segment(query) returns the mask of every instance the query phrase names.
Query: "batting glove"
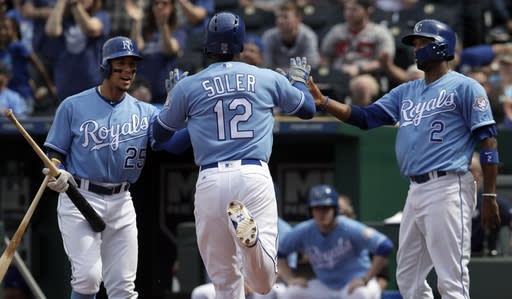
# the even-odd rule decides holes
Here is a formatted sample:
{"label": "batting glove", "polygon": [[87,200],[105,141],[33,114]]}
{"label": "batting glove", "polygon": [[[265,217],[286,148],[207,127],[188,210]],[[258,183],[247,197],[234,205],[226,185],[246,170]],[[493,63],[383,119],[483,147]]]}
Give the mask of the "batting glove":
{"label": "batting glove", "polygon": [[181,71],[177,68],[176,67],[173,71],[169,72],[169,79],[166,79],[165,82],[165,86],[167,93],[169,93],[179,81],[186,77],[188,77],[187,76],[189,72],[183,72]]}
{"label": "batting glove", "polygon": [[296,82],[303,82],[301,83],[307,84],[308,77],[311,70],[311,66],[307,64],[307,61],[306,57],[298,57],[294,58],[290,58],[290,63],[289,78],[290,82],[292,85]]}
{"label": "batting glove", "polygon": [[281,68],[276,68],[276,70],[275,71],[280,74],[284,76],[289,80],[289,73],[287,73]]}
{"label": "batting glove", "polygon": [[[61,170],[59,175],[57,179],[53,178],[51,180],[47,185],[51,190],[58,192],[65,192],[68,190],[69,184],[71,184],[77,188],[77,184],[72,175],[68,172],[64,170]],[[45,176],[49,175],[50,170],[47,168],[43,168],[42,172]]]}

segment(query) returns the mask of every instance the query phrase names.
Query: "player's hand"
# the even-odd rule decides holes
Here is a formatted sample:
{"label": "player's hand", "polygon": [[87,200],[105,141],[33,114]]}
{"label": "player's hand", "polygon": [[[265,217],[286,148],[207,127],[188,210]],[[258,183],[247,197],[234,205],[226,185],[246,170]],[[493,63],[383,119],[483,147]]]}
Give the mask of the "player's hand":
{"label": "player's hand", "polygon": [[165,82],[165,86],[167,93],[169,93],[179,81],[186,77],[188,77],[187,76],[189,72],[183,72],[180,70],[176,68],[170,72],[169,73],[169,79],[166,79]]}
{"label": "player's hand", "polygon": [[286,282],[289,285],[297,285],[306,288],[308,287],[308,280],[306,278],[300,277],[295,277]]}
{"label": "player's hand", "polygon": [[501,222],[499,212],[499,208],[495,198],[490,199],[488,198],[483,198],[482,202],[481,213],[481,223],[484,228],[491,230],[497,228]]}
{"label": "player's hand", "polygon": [[298,57],[294,58],[290,58],[289,80],[292,85],[296,82],[301,82],[305,84],[307,83],[310,71],[311,71],[311,66],[307,64],[307,60],[306,57]]}
{"label": "player's hand", "polygon": [[308,89],[314,99],[315,105],[315,106],[320,107],[324,107],[326,103],[327,99],[321,92],[317,85],[313,82],[313,77],[310,76],[308,79]]}
{"label": "player's hand", "polygon": [[365,280],[364,282],[363,278],[356,278],[352,280],[349,285],[348,292],[349,296],[356,288],[363,286],[365,286]]}
{"label": "player's hand", "polygon": [[[76,187],[77,187],[77,184],[72,175],[68,172],[64,170],[61,170],[59,175],[58,178],[51,178],[49,183],[46,185],[52,190],[58,192],[66,192],[68,189],[70,183]],[[49,175],[49,169],[47,168],[43,168],[42,172],[45,176]]]}

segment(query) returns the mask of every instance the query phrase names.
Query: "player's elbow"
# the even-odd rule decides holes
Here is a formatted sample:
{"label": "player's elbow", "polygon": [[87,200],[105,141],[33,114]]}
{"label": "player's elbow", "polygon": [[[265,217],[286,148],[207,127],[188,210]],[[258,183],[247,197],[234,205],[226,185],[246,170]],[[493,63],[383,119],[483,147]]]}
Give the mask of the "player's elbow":
{"label": "player's elbow", "polygon": [[174,132],[166,129],[157,121],[153,122],[153,137],[157,143],[163,143],[167,141],[173,136]]}

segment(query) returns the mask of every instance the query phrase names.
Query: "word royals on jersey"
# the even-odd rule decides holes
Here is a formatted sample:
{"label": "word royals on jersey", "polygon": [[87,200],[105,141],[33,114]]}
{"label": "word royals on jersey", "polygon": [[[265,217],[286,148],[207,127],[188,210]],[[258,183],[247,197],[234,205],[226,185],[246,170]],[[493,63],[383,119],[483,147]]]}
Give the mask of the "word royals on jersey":
{"label": "word royals on jersey", "polygon": [[[100,149],[109,145],[114,152],[119,148],[119,143],[145,137],[149,128],[149,117],[145,116],[141,118],[136,114],[132,114],[131,118],[131,122],[129,122],[114,124],[110,127],[104,126],[100,126],[96,120],[88,120],[82,123],[79,131],[84,133],[84,141],[82,144],[83,147],[88,147],[90,138],[96,145],[90,149],[91,151]],[[129,136],[129,138],[124,139],[120,139],[121,136]],[[104,143],[106,139],[107,143]]]}
{"label": "word royals on jersey", "polygon": [[440,93],[438,97],[436,97],[424,102],[419,102],[415,104],[414,101],[407,99],[402,101],[401,112],[404,121],[400,125],[402,128],[411,124],[418,126],[423,118],[427,118],[439,113],[455,110],[456,106],[454,98],[455,93],[453,92],[449,94],[443,89]]}

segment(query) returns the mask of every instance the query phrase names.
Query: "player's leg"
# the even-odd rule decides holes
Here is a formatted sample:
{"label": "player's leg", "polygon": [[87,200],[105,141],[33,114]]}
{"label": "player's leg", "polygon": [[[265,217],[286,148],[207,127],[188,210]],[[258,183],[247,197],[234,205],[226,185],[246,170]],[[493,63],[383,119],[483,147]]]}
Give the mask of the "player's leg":
{"label": "player's leg", "polygon": [[253,293],[251,298],[254,299],[275,299],[282,298],[282,293],[283,295],[286,290],[287,286],[283,283],[279,282],[274,284],[270,293],[264,295],[257,293]]}
{"label": "player's leg", "polygon": [[208,283],[195,287],[193,290],[191,294],[191,299],[215,299],[215,289],[213,284],[212,283]]}
{"label": "player's leg", "polygon": [[277,224],[278,218],[274,187],[267,165],[263,164],[262,166],[254,165],[246,166],[242,167],[239,174],[234,174],[230,177],[238,183],[232,185],[237,186],[238,200],[244,204],[254,219],[258,228],[258,240],[254,247],[247,247],[238,242],[242,257],[244,268],[244,275],[248,284],[256,292],[262,294],[266,294],[270,292],[275,281],[277,272]]}
{"label": "player's leg", "polygon": [[194,206],[194,212],[198,247],[204,264],[210,278],[215,286],[216,298],[221,299],[240,299],[244,298],[244,284],[239,262],[236,252],[236,247],[230,230],[232,225],[226,214],[226,207],[230,199],[230,192],[226,187],[228,184],[226,173],[220,173],[216,168],[204,170],[200,172],[196,187]]}
{"label": "player's leg", "polygon": [[399,234],[399,245],[397,255],[397,268],[396,272],[397,284],[404,299],[429,299],[433,298],[432,290],[426,282],[426,278],[433,266],[425,244],[423,228],[419,225],[420,215],[417,214],[420,212],[417,207],[418,202],[422,200],[421,192],[416,184],[411,184],[408,194],[401,220]]}
{"label": "player's leg", "polygon": [[341,292],[341,298],[348,299],[381,299],[382,291],[376,279],[369,280],[366,286],[359,287],[355,289],[351,294],[348,294],[348,284]]}
{"label": "player's leg", "polygon": [[[100,255],[101,234],[95,232],[91,229],[89,224],[68,197],[65,193],[60,193],[57,207],[59,228],[61,233],[64,249],[67,255],[71,265],[72,275],[71,285],[73,292],[71,296],[77,298],[81,295],[90,295],[94,296],[99,290],[102,278],[101,269],[102,265]],[[87,200],[92,201],[92,195],[82,191]],[[101,216],[103,211],[99,210],[97,211]]]}
{"label": "player's leg", "polygon": [[469,298],[469,274],[467,266],[470,258],[470,244],[472,215],[475,205],[475,189],[473,176],[469,172],[464,175],[449,175],[436,183],[431,193],[443,194],[438,203],[431,204],[428,208],[428,217],[426,221],[427,235],[427,244],[438,279],[438,289],[443,299]]}
{"label": "player's leg", "polygon": [[93,294],[91,295],[86,295],[80,294],[74,291],[72,291],[71,295],[71,299],[95,299],[96,297],[97,296]]}
{"label": "player's leg", "polygon": [[106,197],[104,202],[108,207],[108,211],[107,216],[103,218],[107,224],[106,228],[103,232],[102,245],[101,247],[102,251],[103,273],[104,283],[109,299],[133,299],[138,297],[135,287],[135,281],[137,269],[138,253],[137,228],[136,223],[136,215],[132,200],[129,192],[124,192],[117,195]]}

